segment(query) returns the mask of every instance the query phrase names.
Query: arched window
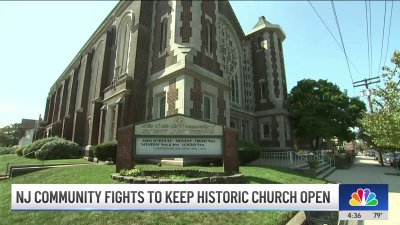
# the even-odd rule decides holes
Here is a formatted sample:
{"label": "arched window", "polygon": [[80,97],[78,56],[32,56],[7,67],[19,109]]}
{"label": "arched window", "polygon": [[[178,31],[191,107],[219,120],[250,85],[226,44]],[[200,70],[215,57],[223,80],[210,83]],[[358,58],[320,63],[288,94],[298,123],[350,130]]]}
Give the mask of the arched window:
{"label": "arched window", "polygon": [[259,51],[263,50],[264,46],[263,42],[264,42],[263,38],[261,35],[257,37],[256,42],[256,47],[257,51]]}
{"label": "arched window", "polygon": [[118,31],[117,56],[117,60],[116,67],[120,69],[115,70],[120,74],[117,75],[122,75],[127,72],[128,56],[129,49],[130,35],[130,28],[132,21],[131,17],[130,16],[126,16],[122,21],[120,25],[119,26]]}
{"label": "arched window", "polygon": [[164,18],[161,23],[160,42],[160,54],[165,53],[167,44],[168,23],[168,19],[166,18]]}
{"label": "arched window", "polygon": [[259,80],[260,86],[260,98],[261,96],[260,100],[262,101],[265,101],[267,98],[267,88],[266,83],[264,79],[260,79],[262,80]]}
{"label": "arched window", "polygon": [[212,54],[212,34],[211,23],[208,19],[206,22],[206,37],[205,42],[206,52],[210,54],[211,52]]}
{"label": "arched window", "polygon": [[99,92],[100,87],[101,73],[101,65],[103,53],[104,43],[102,42],[96,47],[95,52],[95,54],[94,54],[91,67],[92,69],[90,90],[90,100],[93,100],[99,97],[100,91]]}
{"label": "arched window", "polygon": [[262,139],[266,139],[271,138],[271,130],[270,125],[269,123],[266,123],[262,124]]}
{"label": "arched window", "polygon": [[230,101],[239,105],[240,101],[239,95],[241,87],[239,85],[240,79],[238,74],[241,74],[240,67],[238,50],[240,49],[237,40],[235,40],[235,36],[232,31],[232,30],[225,22],[221,20],[219,24],[219,45],[221,58],[224,74],[228,78],[231,88]]}
{"label": "arched window", "polygon": [[204,96],[203,99],[203,119],[206,121],[211,121],[211,101],[210,97],[206,96]]}
{"label": "arched window", "polygon": [[235,103],[239,103],[239,95],[238,78],[236,74],[235,76],[231,77],[231,82],[230,80],[231,86],[231,91],[230,100]]}
{"label": "arched window", "polygon": [[162,96],[159,101],[159,118],[163,118],[165,117],[165,113],[166,97],[164,96]]}
{"label": "arched window", "polygon": [[116,134],[115,130],[117,126],[116,115],[116,111],[115,107],[109,109],[110,111],[110,115],[111,113],[110,118],[111,120],[110,125],[111,125],[110,129],[110,133],[109,140],[116,140]]}

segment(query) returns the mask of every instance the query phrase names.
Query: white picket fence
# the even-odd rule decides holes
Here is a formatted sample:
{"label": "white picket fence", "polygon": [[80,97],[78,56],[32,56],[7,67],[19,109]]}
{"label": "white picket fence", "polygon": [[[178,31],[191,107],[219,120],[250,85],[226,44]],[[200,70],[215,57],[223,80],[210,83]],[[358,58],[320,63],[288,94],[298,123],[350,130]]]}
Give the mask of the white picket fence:
{"label": "white picket fence", "polygon": [[299,154],[299,153],[292,151],[286,151],[284,152],[262,152],[260,158],[251,163],[253,165],[267,166],[286,167],[293,168],[297,167],[306,166],[309,160],[318,160],[322,162],[328,162],[331,166],[335,166],[335,159],[333,155],[323,153],[320,151],[311,152]]}

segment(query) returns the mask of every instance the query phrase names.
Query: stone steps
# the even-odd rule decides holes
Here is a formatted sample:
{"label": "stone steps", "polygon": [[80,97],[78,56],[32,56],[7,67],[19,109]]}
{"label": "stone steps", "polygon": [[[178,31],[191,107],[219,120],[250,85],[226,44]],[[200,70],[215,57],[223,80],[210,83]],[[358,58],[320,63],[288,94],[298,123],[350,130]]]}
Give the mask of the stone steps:
{"label": "stone steps", "polygon": [[328,162],[324,162],[320,164],[316,170],[316,173],[319,174],[324,171],[328,169],[330,166],[331,168],[330,164],[326,163]]}
{"label": "stone steps", "polygon": [[321,162],[316,169],[310,169],[308,165],[309,164],[302,164],[291,168],[304,174],[305,174],[316,177],[320,179],[323,179],[331,173],[336,169],[336,167],[332,167],[328,162]]}
{"label": "stone steps", "polygon": [[333,167],[329,166],[329,168],[328,168],[324,171],[322,171],[319,175],[318,173],[317,178],[322,179],[326,178],[326,177],[336,170],[336,167]]}
{"label": "stone steps", "polygon": [[322,162],[316,170],[316,177],[320,179],[324,179],[326,177],[336,169],[336,167],[332,166],[327,162]]}

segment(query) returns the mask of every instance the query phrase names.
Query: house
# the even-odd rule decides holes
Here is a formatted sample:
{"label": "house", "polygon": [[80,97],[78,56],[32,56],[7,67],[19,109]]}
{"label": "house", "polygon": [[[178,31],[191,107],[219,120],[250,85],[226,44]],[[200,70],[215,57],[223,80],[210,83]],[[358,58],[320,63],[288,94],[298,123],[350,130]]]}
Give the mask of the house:
{"label": "house", "polygon": [[37,120],[27,119],[22,119],[21,124],[21,125],[25,130],[25,136],[22,137],[19,141],[18,146],[20,146],[20,147],[28,145],[32,143],[34,138],[35,133],[38,123],[38,121]]}

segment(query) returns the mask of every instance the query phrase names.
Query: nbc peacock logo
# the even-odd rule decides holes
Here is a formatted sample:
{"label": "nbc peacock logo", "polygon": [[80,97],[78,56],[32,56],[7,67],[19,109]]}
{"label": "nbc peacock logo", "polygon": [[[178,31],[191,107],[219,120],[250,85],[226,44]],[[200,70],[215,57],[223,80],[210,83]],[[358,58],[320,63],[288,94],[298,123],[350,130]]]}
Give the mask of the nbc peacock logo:
{"label": "nbc peacock logo", "polygon": [[358,192],[353,192],[351,196],[352,197],[349,202],[350,205],[353,206],[377,206],[378,204],[378,200],[376,199],[376,195],[375,193],[370,191],[370,189],[366,188],[364,189],[360,188],[356,191]]}

